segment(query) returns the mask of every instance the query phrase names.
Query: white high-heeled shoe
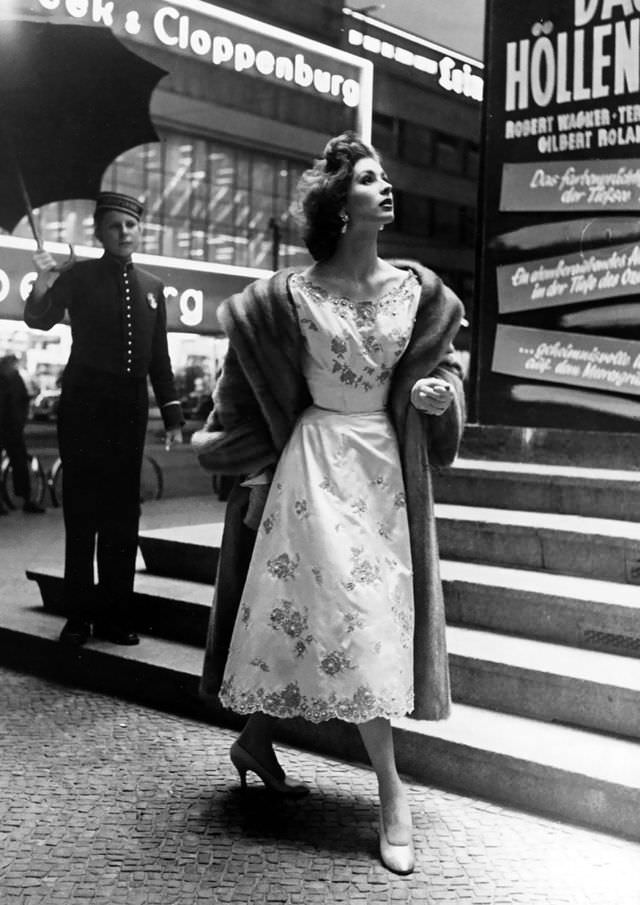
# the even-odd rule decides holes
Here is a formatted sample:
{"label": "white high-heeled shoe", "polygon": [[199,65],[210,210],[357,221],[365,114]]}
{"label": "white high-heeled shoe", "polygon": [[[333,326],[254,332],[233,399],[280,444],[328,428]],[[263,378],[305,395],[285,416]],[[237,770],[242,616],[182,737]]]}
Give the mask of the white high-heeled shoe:
{"label": "white high-heeled shoe", "polygon": [[410,837],[408,844],[394,844],[389,841],[385,830],[383,813],[381,807],[379,819],[379,835],[380,855],[383,865],[389,870],[397,874],[406,875],[413,872],[415,865],[415,857],[413,841]]}

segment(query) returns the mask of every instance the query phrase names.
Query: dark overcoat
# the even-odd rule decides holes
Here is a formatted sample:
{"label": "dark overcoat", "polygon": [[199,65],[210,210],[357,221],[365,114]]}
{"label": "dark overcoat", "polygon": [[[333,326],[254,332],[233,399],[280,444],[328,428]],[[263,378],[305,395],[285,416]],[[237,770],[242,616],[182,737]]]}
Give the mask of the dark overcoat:
{"label": "dark overcoat", "polygon": [[[445,635],[445,623],[430,467],[451,464],[457,452],[464,424],[464,400],[461,370],[452,344],[463,315],[462,303],[433,272],[415,263],[394,261],[394,265],[416,271],[422,288],[412,337],[392,377],[388,409],[398,437],[405,485],[411,542],[415,606],[414,665],[415,706],[413,716],[423,719],[443,719],[450,713],[450,687]],[[312,402],[302,371],[303,340],[287,283],[293,270],[283,270],[264,280],[257,281],[222,304],[218,315],[229,340],[229,349],[214,398],[214,408],[203,430],[194,435],[193,445],[203,467],[219,473],[245,475],[276,462],[292,432],[299,415]],[[255,535],[245,522],[249,491],[237,484],[228,502],[200,691],[204,699],[215,699],[218,693]],[[416,380],[429,376],[441,377],[453,387],[454,399],[448,410],[439,417],[422,414],[410,403],[410,392]]]}

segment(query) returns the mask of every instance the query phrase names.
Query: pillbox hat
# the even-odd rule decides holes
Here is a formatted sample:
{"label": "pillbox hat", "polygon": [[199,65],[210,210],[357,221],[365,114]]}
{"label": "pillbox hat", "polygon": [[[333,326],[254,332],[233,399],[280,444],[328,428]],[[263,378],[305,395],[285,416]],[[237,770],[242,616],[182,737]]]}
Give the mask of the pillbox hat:
{"label": "pillbox hat", "polygon": [[132,196],[114,192],[101,192],[97,198],[94,215],[109,210],[117,210],[129,214],[139,220],[141,219],[144,208],[142,203]]}

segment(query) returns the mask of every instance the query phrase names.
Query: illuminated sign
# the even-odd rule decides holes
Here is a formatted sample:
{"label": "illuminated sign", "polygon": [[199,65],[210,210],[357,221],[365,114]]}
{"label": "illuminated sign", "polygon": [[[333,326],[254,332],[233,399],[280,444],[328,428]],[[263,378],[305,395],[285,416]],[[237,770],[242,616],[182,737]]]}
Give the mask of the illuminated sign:
{"label": "illuminated sign", "polygon": [[118,2],[111,0],[13,0],[12,10],[15,15],[23,12],[50,13],[53,21],[82,21],[111,28],[116,35],[147,44],[160,44],[178,53],[202,60],[214,66],[292,86],[342,104],[358,113],[357,129],[369,141],[372,104],[372,65],[369,61],[305,37],[200,0],[175,0],[170,4],[149,0]]}
{"label": "illuminated sign", "polygon": [[639,431],[640,354],[640,167],[637,156],[640,145],[640,0],[520,0],[515,17],[512,0],[487,0],[486,88],[477,287],[475,360],[477,379],[474,417],[479,423],[589,430]]}
{"label": "illuminated sign", "polygon": [[[638,20],[638,3],[628,0],[575,0],[572,28],[565,30],[557,29],[553,20],[540,17],[531,38],[509,41],[506,46],[505,91],[505,107],[506,111],[527,109],[531,104],[541,109],[553,103],[562,105],[636,92],[640,89],[640,68]],[[612,22],[614,7],[621,7],[622,18]]]}
{"label": "illuminated sign", "polygon": [[[170,331],[206,334],[222,334],[217,318],[217,309],[220,302],[241,290],[252,281],[269,275],[271,271],[225,265],[199,263],[153,255],[136,254],[133,261],[156,275],[164,283],[167,306],[167,326]],[[34,244],[32,240],[0,236],[0,319],[22,320],[25,302],[36,274],[32,258]],[[100,257],[103,250],[94,247],[76,246],[74,252],[79,260]],[[56,259],[65,260],[68,256],[68,245],[47,242],[46,246]]]}
{"label": "illuminated sign", "polygon": [[359,28],[352,27],[348,29],[347,39],[349,44],[364,51],[435,77],[438,85],[445,90],[480,102],[483,97],[482,63],[410,34],[380,21],[348,8],[344,8],[342,12],[363,25]]}
{"label": "illuminated sign", "polygon": [[[587,252],[582,251],[571,254],[500,266],[497,270],[498,303],[500,314],[506,314],[528,310],[537,310],[550,307],[583,304],[586,300],[592,302],[611,297],[637,296],[640,285],[640,243],[612,246]],[[587,320],[583,311],[583,324],[587,326]]]}
{"label": "illuminated sign", "polygon": [[288,82],[294,82],[298,87],[311,88],[319,93],[341,98],[346,106],[357,107],[360,101],[360,86],[358,81],[310,64],[302,52],[291,55],[278,55],[267,49],[256,49],[256,45],[243,41],[233,41],[228,35],[212,33],[210,29],[194,28],[188,15],[181,14],[173,6],[160,7],[153,18],[153,32],[162,44],[184,51],[191,51],[194,55],[205,58],[217,66],[228,64],[237,72],[254,72]]}
{"label": "illuminated sign", "polygon": [[570,213],[582,210],[600,211],[607,210],[640,210],[640,168],[627,159],[583,161],[574,160],[550,161],[531,163],[505,163],[502,173],[502,184],[500,206],[501,211],[566,211]]}
{"label": "illuminated sign", "polygon": [[[553,383],[568,384],[595,390],[617,391],[632,395],[640,395],[640,341],[620,340],[603,337],[592,337],[584,334],[542,330],[504,325],[498,325],[493,360],[493,371],[519,378],[538,380]],[[606,398],[602,405],[606,410]]]}

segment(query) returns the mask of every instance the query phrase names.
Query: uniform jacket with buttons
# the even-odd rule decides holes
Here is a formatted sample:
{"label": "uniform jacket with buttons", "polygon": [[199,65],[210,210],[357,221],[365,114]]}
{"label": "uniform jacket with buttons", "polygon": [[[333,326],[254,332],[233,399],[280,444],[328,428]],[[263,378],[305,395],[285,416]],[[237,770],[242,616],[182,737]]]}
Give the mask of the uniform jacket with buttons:
{"label": "uniform jacket with buttons", "polygon": [[80,262],[61,274],[44,296],[36,301],[32,296],[27,300],[24,317],[28,327],[45,330],[62,321],[67,311],[73,336],[69,365],[86,367],[117,376],[140,378],[149,377],[166,426],[175,427],[181,422],[180,405],[169,405],[177,400],[166,335],[166,307],[161,281],[145,270],[105,253],[101,259]]}

